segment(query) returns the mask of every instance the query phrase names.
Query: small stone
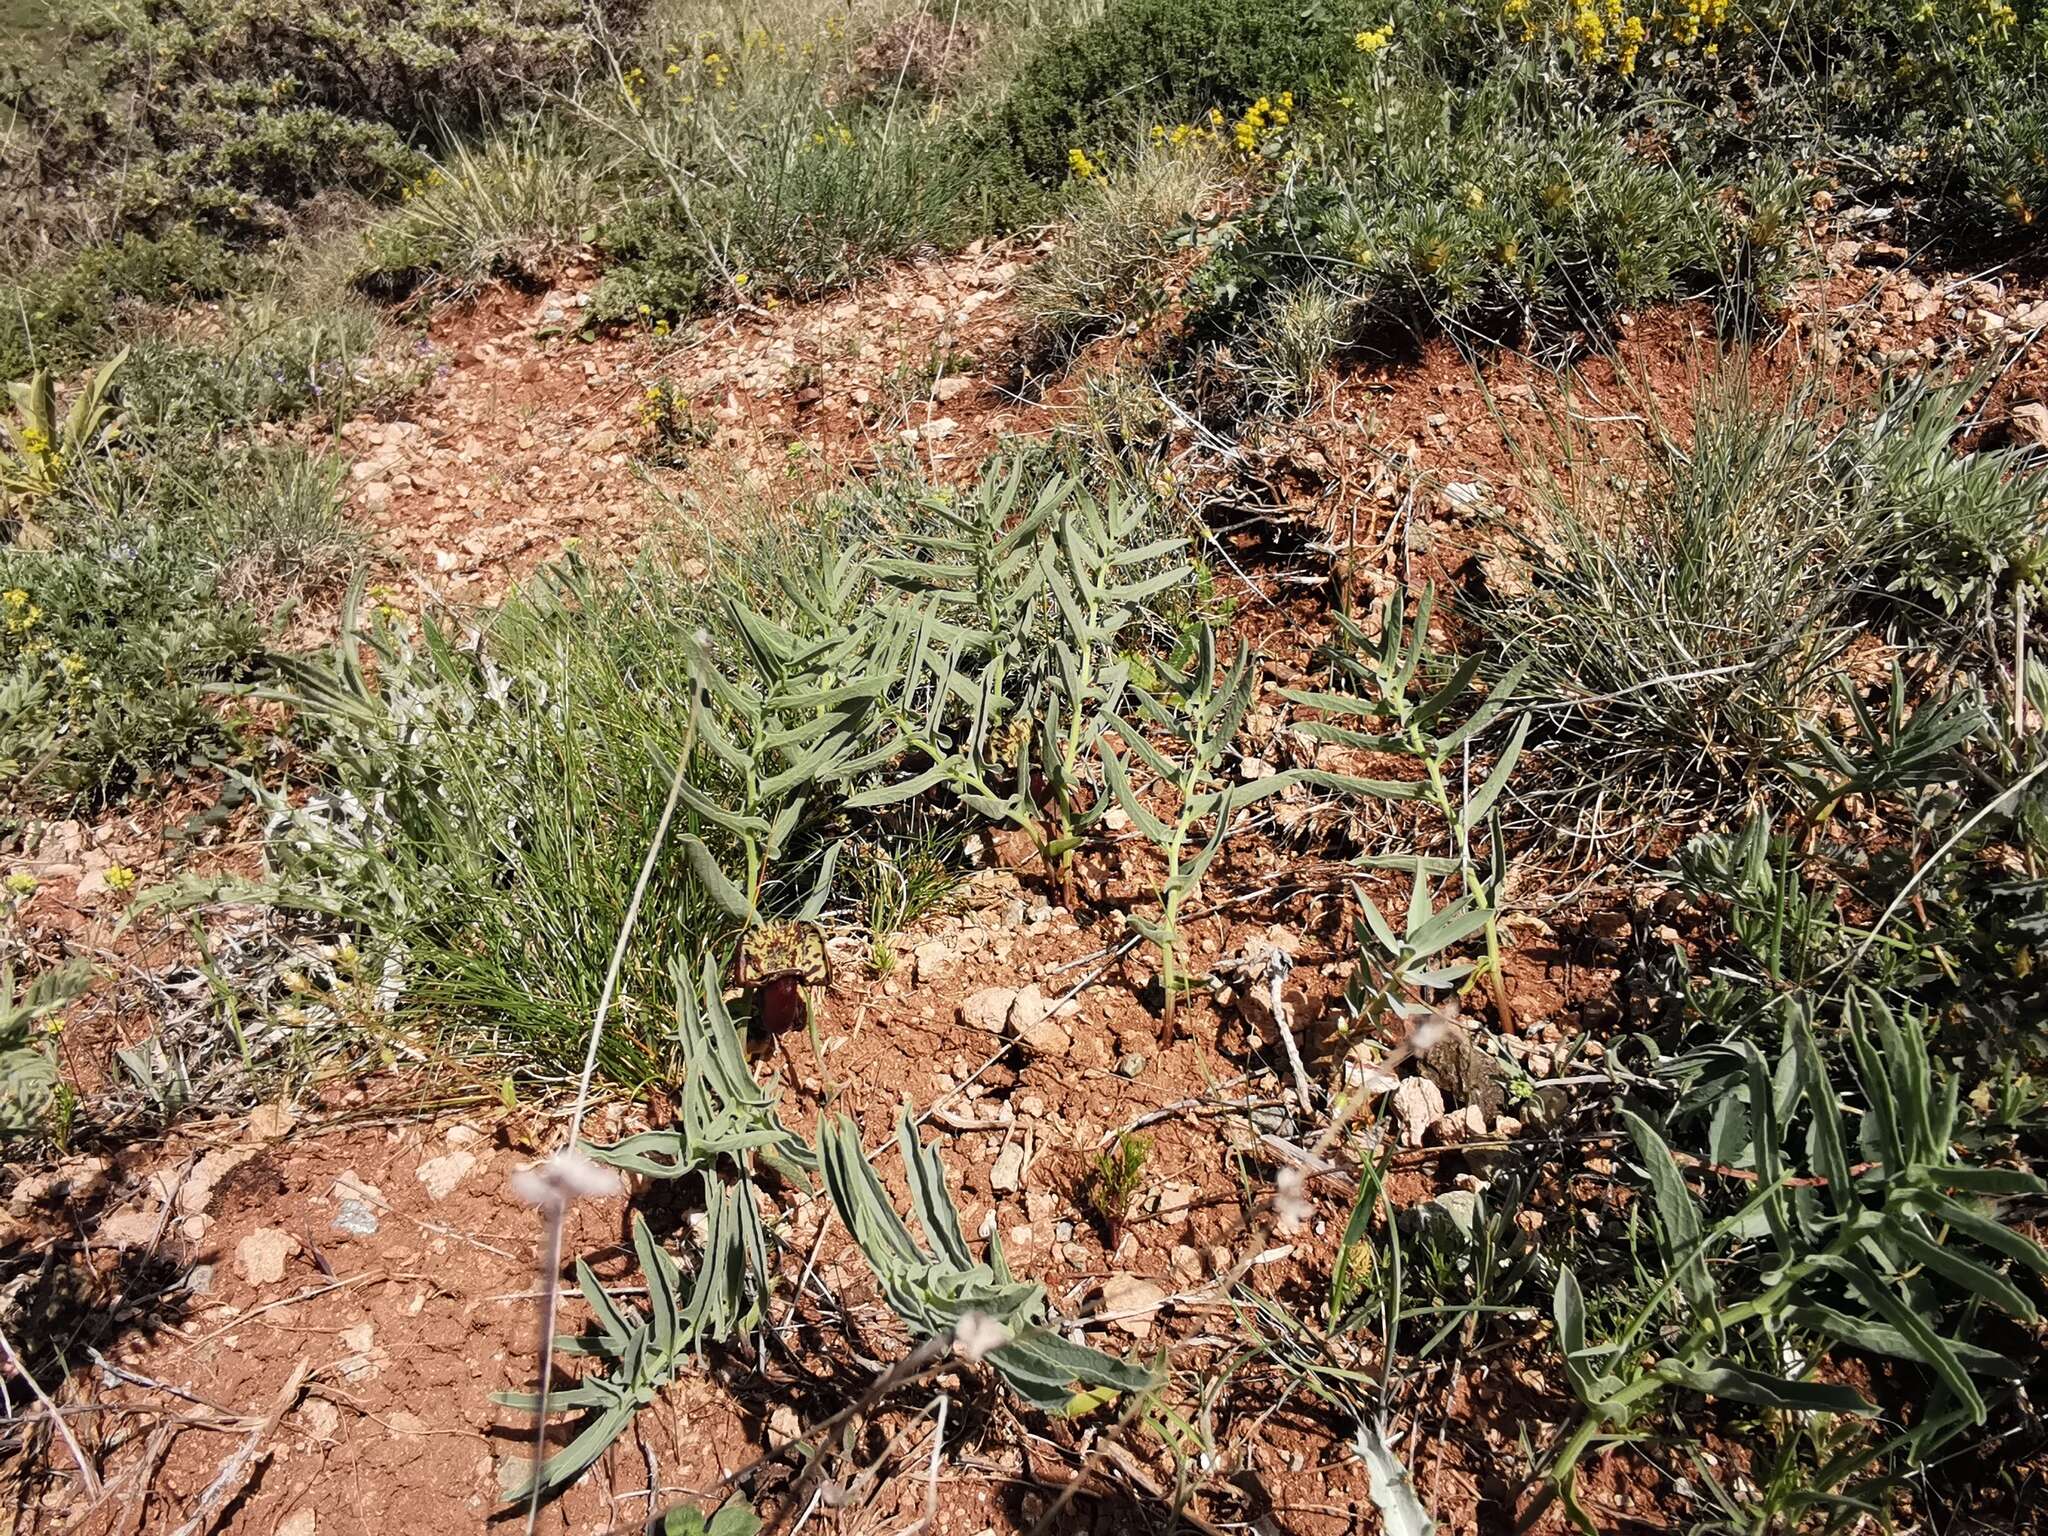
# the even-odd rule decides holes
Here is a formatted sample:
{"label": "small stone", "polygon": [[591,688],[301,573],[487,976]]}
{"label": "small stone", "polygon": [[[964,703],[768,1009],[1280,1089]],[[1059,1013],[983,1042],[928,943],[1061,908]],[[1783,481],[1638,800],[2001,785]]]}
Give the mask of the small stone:
{"label": "small stone", "polygon": [[336,1230],[358,1236],[374,1235],[379,1230],[379,1221],[375,1211],[370,1205],[360,1199],[346,1199],[341,1202],[332,1224]]}
{"label": "small stone", "polygon": [[1025,1149],[1021,1143],[1013,1142],[1003,1148],[990,1171],[990,1188],[997,1194],[1014,1192],[1021,1187],[1025,1155]]}
{"label": "small stone", "polygon": [[353,1168],[346,1170],[334,1180],[329,1192],[329,1198],[337,1200],[358,1199],[374,1208],[386,1206],[381,1188],[362,1179]]}
{"label": "small stone", "polygon": [[1010,1033],[1020,1038],[1025,1038],[1047,1019],[1049,1011],[1047,1001],[1037,984],[1032,984],[1014,992],[1006,1021]]}
{"label": "small stone", "polygon": [[768,1441],[771,1447],[779,1447],[797,1439],[802,1431],[802,1423],[795,1410],[786,1404],[778,1404],[771,1413],[768,1424]]}
{"label": "small stone", "polygon": [[953,965],[957,957],[954,945],[948,939],[934,938],[916,946],[912,951],[913,970],[916,981],[921,984],[928,983]]}
{"label": "small stone", "polygon": [[[314,1508],[303,1507],[287,1516],[274,1527],[274,1536],[317,1536],[317,1518]],[[336,1413],[331,1405],[326,1405],[330,1414]],[[398,1415],[393,1415],[394,1424]]]}
{"label": "small stone", "polygon": [[1169,1267],[1176,1282],[1185,1288],[1197,1285],[1204,1276],[1201,1255],[1197,1249],[1187,1244],[1179,1244],[1172,1249],[1169,1259]]}
{"label": "small stone", "polygon": [[327,1440],[334,1438],[340,1426],[339,1410],[325,1398],[309,1396],[300,1405],[297,1413],[309,1433],[318,1439]]}
{"label": "small stone", "polygon": [[1115,1068],[1118,1075],[1127,1079],[1136,1079],[1146,1070],[1147,1058],[1138,1052],[1127,1052],[1118,1059]]}
{"label": "small stone", "polygon": [[931,390],[932,398],[941,403],[949,402],[972,387],[972,379],[964,375],[954,375],[935,380]]}
{"label": "small stone", "polygon": [[2048,447],[2048,403],[2036,402],[2026,402],[2012,407],[2010,413],[2014,427],[2039,446]]}
{"label": "small stone", "polygon": [[381,1374],[389,1362],[388,1352],[376,1345],[374,1324],[367,1320],[339,1331],[339,1342],[348,1353],[333,1367],[344,1381],[367,1381]]}
{"label": "small stone", "polygon": [[1064,1057],[1072,1048],[1072,1039],[1066,1029],[1050,1016],[1047,1001],[1036,984],[1017,991],[1006,1021],[1008,1032],[1025,1045],[1032,1055],[1051,1058]]}
{"label": "small stone", "polygon": [[1428,1129],[1444,1115],[1443,1096],[1435,1083],[1426,1078],[1414,1077],[1401,1080],[1392,1094],[1392,1112],[1400,1127],[1403,1144],[1412,1147],[1422,1147]]}
{"label": "small stone", "polygon": [[212,1293],[216,1270],[213,1264],[197,1264],[186,1275],[185,1288],[193,1295],[207,1295]]}
{"label": "small stone", "polygon": [[297,1240],[289,1233],[273,1228],[262,1228],[244,1237],[236,1247],[236,1266],[239,1273],[252,1285],[275,1285],[283,1279],[287,1260],[298,1248]]}
{"label": "small stone", "polygon": [[1475,1106],[1466,1106],[1440,1116],[1428,1127],[1428,1139],[1435,1144],[1445,1146],[1461,1146],[1484,1137],[1486,1133],[1486,1121],[1484,1113]]}
{"label": "small stone", "polygon": [[271,1141],[282,1139],[296,1124],[296,1115],[288,1101],[280,1100],[273,1104],[261,1105],[251,1111],[249,1118],[250,1134],[260,1140]]}
{"label": "small stone", "polygon": [[389,484],[382,481],[374,481],[363,486],[359,494],[360,504],[364,512],[373,516],[387,513],[392,503],[392,490]]}
{"label": "small stone", "polygon": [[1003,1033],[1009,1024],[1019,994],[1014,988],[996,987],[977,991],[963,1000],[959,1008],[960,1021],[970,1027],[997,1034]]}
{"label": "small stone", "polygon": [[1103,1283],[1100,1312],[1108,1325],[1121,1331],[1138,1342],[1150,1335],[1157,1313],[1165,1300],[1166,1292],[1154,1282],[1131,1274],[1115,1274]]}
{"label": "small stone", "polygon": [[475,1165],[476,1158],[466,1151],[455,1150],[436,1158],[425,1161],[418,1167],[417,1176],[432,1200],[439,1201],[450,1195]]}
{"label": "small stone", "polygon": [[1445,1023],[1433,1039],[1416,1050],[1417,1069],[1421,1076],[1435,1085],[1443,1102],[1476,1105],[1487,1115],[1498,1114],[1505,1101],[1509,1075],[1498,1060],[1480,1046],[1470,1030],[1463,1023]]}

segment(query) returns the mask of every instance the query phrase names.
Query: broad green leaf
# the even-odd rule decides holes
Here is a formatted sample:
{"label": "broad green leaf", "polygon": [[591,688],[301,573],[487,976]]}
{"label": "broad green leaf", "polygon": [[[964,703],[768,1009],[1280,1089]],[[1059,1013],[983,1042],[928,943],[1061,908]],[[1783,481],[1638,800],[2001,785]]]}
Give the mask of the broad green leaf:
{"label": "broad green leaf", "polygon": [[1722,1358],[1694,1366],[1670,1358],[1659,1363],[1655,1372],[1665,1380],[1720,1399],[1791,1411],[1816,1411],[1871,1416],[1878,1410],[1851,1388],[1758,1374]]}
{"label": "broad green leaf", "polygon": [[1619,1113],[1641,1156],[1654,1198],[1660,1234],[1660,1249],[1666,1264],[1676,1270],[1680,1288],[1697,1316],[1710,1317],[1716,1305],[1716,1290],[1701,1249],[1701,1232],[1698,1209],[1676,1165],[1667,1143],[1654,1127],[1626,1107]]}
{"label": "broad green leaf", "polygon": [[751,904],[743,892],[726,876],[708,847],[693,834],[678,834],[678,841],[684,850],[694,874],[709,896],[732,917],[744,923],[752,921],[755,914]]}

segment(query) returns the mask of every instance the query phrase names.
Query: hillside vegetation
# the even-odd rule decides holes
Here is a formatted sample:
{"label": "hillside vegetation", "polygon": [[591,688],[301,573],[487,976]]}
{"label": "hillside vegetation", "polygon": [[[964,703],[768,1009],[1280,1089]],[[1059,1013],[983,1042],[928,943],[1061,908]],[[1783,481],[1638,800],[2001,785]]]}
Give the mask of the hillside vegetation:
{"label": "hillside vegetation", "polygon": [[2036,1530],[2048,1213],[2048,267],[2048,9],[2036,0],[963,0],[955,9],[617,0],[107,0],[0,8],[0,376],[0,1149],[0,1388],[11,1531],[663,1530],[1460,1532]]}

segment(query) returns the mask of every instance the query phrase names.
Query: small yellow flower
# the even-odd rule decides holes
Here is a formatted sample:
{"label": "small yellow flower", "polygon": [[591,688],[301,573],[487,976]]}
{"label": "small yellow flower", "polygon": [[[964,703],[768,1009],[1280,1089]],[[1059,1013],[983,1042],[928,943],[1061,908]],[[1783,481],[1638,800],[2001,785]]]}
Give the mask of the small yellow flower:
{"label": "small yellow flower", "polygon": [[1097,174],[1098,168],[1081,147],[1073,147],[1068,151],[1067,161],[1070,172],[1077,179],[1086,180]]}
{"label": "small yellow flower", "polygon": [[734,275],[732,280],[735,288],[744,288],[751,280],[751,274],[747,272],[741,272]]}
{"label": "small yellow flower", "polygon": [[1360,31],[1354,35],[1354,45],[1357,51],[1370,56],[1386,50],[1392,43],[1395,23],[1390,19],[1379,27]]}
{"label": "small yellow flower", "polygon": [[118,892],[125,892],[133,889],[137,883],[138,876],[135,870],[123,864],[113,863],[104,871],[103,878],[109,888]]}
{"label": "small yellow flower", "polygon": [[39,881],[35,875],[26,871],[15,871],[6,877],[5,886],[8,893],[18,898],[25,898],[34,894],[39,887]]}

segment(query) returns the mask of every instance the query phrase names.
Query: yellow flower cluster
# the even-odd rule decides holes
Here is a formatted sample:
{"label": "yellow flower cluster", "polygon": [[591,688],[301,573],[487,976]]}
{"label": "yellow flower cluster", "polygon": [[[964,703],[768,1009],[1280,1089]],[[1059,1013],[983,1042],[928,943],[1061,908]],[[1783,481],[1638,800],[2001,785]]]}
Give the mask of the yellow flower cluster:
{"label": "yellow flower cluster", "polygon": [[1150,130],[1150,140],[1156,144],[1165,144],[1176,149],[1196,142],[1213,141],[1217,135],[1215,126],[1201,127],[1183,122],[1169,127],[1155,123]]}
{"label": "yellow flower cluster", "polygon": [[1088,180],[1097,174],[1098,168],[1082,148],[1073,147],[1068,152],[1067,161],[1070,174],[1077,179]]}
{"label": "yellow flower cluster", "polygon": [[430,190],[443,184],[446,179],[437,167],[429,170],[425,176],[410,183],[401,190],[402,201],[410,201],[423,196]]}
{"label": "yellow flower cluster", "polygon": [[[1711,40],[1728,21],[1729,0],[1653,0],[1648,10],[1634,10],[1630,0],[1571,0],[1565,28],[1583,67],[1610,65],[1622,77],[1636,74],[1644,48],[1660,37],[1673,46],[1655,56],[1665,68],[1676,62],[1679,50],[1698,47],[1702,57],[1717,57],[1720,45]],[[1522,20],[1524,40],[1534,37],[1536,26],[1527,17],[1530,0],[1506,0],[1501,13],[1504,20]]]}
{"label": "yellow flower cluster", "polygon": [[1687,47],[1698,45],[1704,34],[1718,29],[1726,23],[1729,0],[1677,0],[1677,7],[1671,17],[1671,35],[1674,42]]}
{"label": "yellow flower cluster", "polygon": [[17,638],[26,636],[39,623],[43,612],[23,588],[11,588],[0,595],[0,625],[7,636]]}
{"label": "yellow flower cluster", "polygon": [[1390,19],[1377,28],[1359,31],[1354,37],[1354,47],[1358,52],[1370,55],[1378,54],[1392,45],[1395,23]]}
{"label": "yellow flower cluster", "polygon": [[1261,95],[1233,125],[1233,138],[1238,150],[1247,155],[1254,154],[1290,123],[1294,101],[1292,91],[1283,91],[1276,99]]}
{"label": "yellow flower cluster", "polygon": [[814,132],[810,141],[813,148],[824,148],[830,145],[836,145],[843,148],[852,146],[855,142],[855,135],[845,124],[836,122],[825,129]]}
{"label": "yellow flower cluster", "polygon": [[1973,0],[1969,7],[1974,25],[1966,37],[1970,45],[1977,46],[2002,37],[2017,24],[2017,14],[2014,8],[2004,0]]}

